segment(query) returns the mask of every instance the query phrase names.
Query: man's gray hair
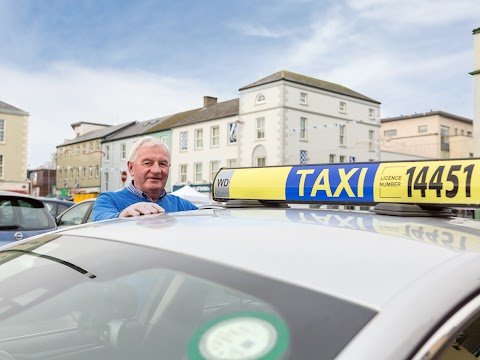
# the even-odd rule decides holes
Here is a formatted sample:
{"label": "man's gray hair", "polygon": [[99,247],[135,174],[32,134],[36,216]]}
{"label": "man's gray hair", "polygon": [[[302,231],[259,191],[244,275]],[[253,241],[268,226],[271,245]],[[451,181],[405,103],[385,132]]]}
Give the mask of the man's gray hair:
{"label": "man's gray hair", "polygon": [[129,154],[128,161],[133,162],[136,160],[138,153],[139,149],[144,147],[163,146],[167,152],[169,161],[170,161],[170,153],[169,149],[167,145],[164,141],[152,136],[144,136],[135,142],[131,149]]}

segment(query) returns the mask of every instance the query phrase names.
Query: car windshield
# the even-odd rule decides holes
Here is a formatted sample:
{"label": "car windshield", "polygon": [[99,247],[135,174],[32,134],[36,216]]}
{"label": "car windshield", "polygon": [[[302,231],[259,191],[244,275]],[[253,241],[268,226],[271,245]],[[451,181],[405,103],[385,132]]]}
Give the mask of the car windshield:
{"label": "car windshield", "polygon": [[39,230],[50,229],[54,227],[53,219],[45,209],[43,204],[41,202],[34,199],[13,197],[2,197],[0,200],[0,229],[7,230]]}
{"label": "car windshield", "polygon": [[332,359],[375,314],[374,310],[327,295],[191,257],[140,246],[104,240],[49,233],[41,238],[13,246],[0,252],[0,350],[21,358],[96,359],[242,359],[270,358],[275,359]]}

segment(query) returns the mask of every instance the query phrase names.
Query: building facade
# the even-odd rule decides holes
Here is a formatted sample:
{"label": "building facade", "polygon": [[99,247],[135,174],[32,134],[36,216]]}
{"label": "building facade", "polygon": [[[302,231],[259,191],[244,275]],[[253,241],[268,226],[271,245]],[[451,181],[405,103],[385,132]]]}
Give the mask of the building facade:
{"label": "building facade", "polygon": [[28,129],[29,113],[10,105],[0,101],[0,181],[17,182],[27,182],[28,143]]}
{"label": "building facade", "polygon": [[72,140],[67,140],[61,145],[57,145],[57,166],[56,183],[57,195],[66,196],[70,196],[79,193],[99,193],[101,190],[101,173],[102,163],[110,158],[110,153],[102,150],[101,141],[107,137],[125,128],[134,124],[136,122],[131,122],[120,125],[112,126],[99,125],[96,130],[83,133],[78,128],[84,124],[80,123],[71,124],[77,136]]}
{"label": "building facade", "polygon": [[480,157],[480,28],[476,28],[478,29],[473,30],[474,54],[474,70],[470,73],[473,77],[474,87],[474,137],[477,141],[475,145],[474,154],[476,157]]}
{"label": "building facade", "polygon": [[473,120],[440,111],[431,111],[431,112],[391,118],[386,118],[381,120],[381,135],[380,139],[382,150],[413,155],[421,155],[427,158],[445,159],[454,158],[465,158],[474,157]]}

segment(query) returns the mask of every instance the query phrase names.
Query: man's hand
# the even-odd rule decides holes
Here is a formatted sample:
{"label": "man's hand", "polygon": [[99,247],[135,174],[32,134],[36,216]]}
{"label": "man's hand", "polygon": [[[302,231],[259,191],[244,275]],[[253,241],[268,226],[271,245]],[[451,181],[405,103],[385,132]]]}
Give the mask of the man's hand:
{"label": "man's hand", "polygon": [[140,202],[133,204],[123,210],[119,215],[119,217],[132,217],[136,216],[154,214],[165,213],[164,209],[155,203],[149,202]]}

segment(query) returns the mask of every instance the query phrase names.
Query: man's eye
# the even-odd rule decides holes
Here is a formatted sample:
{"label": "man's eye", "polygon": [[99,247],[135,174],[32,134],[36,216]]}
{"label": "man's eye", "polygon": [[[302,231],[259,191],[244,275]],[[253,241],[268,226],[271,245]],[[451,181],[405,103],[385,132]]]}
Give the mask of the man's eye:
{"label": "man's eye", "polygon": [[151,165],[151,162],[147,161],[142,163],[144,164],[142,165]]}
{"label": "man's eye", "polygon": [[160,167],[168,167],[168,163],[164,162],[161,162],[159,163]]}

